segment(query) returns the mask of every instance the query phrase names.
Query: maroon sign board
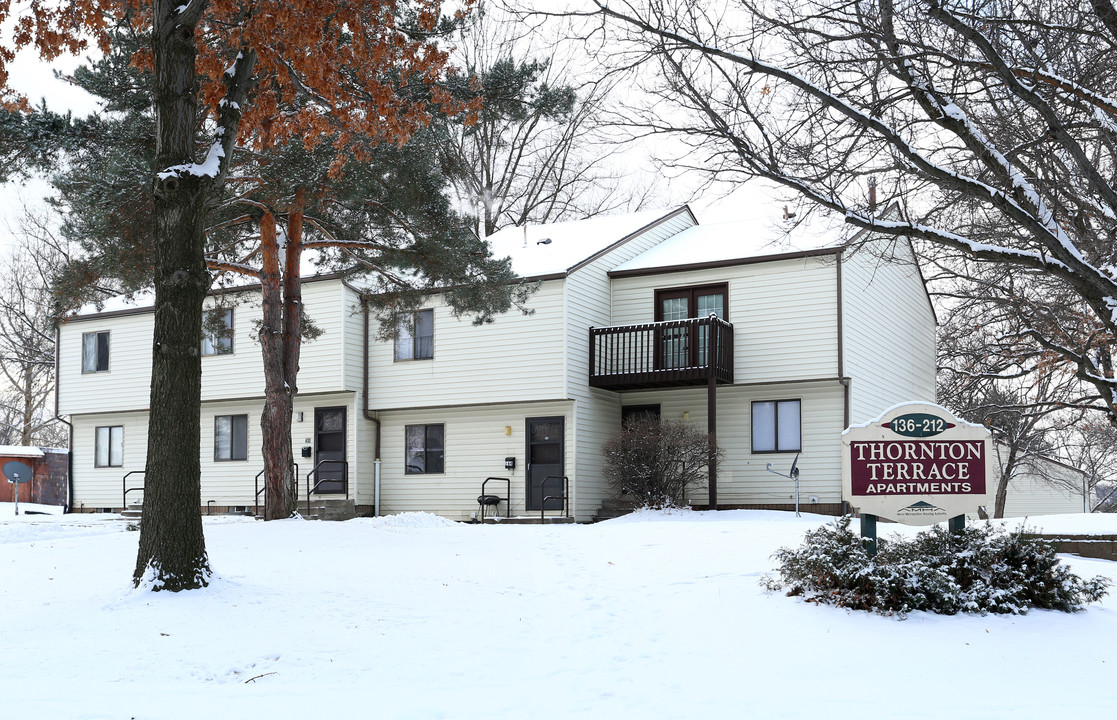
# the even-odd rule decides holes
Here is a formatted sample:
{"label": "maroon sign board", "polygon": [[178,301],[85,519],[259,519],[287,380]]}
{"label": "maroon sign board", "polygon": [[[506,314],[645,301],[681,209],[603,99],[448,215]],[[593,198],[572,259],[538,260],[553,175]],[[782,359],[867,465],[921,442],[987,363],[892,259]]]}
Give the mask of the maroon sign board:
{"label": "maroon sign board", "polygon": [[913,525],[927,525],[968,513],[976,513],[979,507],[991,504],[995,487],[990,433],[986,428],[958,419],[941,406],[925,403],[906,403],[892,407],[872,422],[848,428],[843,434],[843,498],[859,511]]}

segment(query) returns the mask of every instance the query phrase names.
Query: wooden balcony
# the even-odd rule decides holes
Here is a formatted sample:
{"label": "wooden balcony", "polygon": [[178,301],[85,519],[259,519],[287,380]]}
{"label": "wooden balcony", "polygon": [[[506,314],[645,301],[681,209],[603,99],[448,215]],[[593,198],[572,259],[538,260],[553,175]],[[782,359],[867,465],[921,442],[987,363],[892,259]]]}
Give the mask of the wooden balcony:
{"label": "wooden balcony", "polygon": [[712,377],[715,383],[733,383],[733,325],[714,315],[702,318],[589,329],[589,386],[618,391],[655,388],[708,385]]}

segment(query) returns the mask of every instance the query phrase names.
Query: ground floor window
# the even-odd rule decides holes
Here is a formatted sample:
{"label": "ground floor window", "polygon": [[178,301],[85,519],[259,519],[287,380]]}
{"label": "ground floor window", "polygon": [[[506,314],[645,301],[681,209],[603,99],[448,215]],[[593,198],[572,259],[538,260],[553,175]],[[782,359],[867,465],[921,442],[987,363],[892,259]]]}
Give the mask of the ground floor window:
{"label": "ground floor window", "polygon": [[444,425],[439,424],[431,425],[405,425],[405,447],[406,464],[405,473],[410,474],[444,473]]}
{"label": "ground floor window", "polygon": [[95,428],[95,467],[122,467],[123,441],[123,426],[100,426]]}
{"label": "ground floor window", "polygon": [[247,414],[239,415],[223,415],[215,416],[215,430],[214,453],[215,461],[240,461],[247,460]]}
{"label": "ground floor window", "polygon": [[757,401],[752,403],[752,453],[795,452],[801,451],[801,400]]}

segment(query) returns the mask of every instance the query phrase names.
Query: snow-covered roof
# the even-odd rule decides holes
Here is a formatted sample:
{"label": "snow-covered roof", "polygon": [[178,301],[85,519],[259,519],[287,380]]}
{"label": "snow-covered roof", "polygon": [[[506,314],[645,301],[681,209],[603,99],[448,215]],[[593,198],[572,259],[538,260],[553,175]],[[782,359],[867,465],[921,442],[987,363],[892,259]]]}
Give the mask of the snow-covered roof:
{"label": "snow-covered roof", "polygon": [[[643,270],[755,258],[790,253],[842,247],[843,224],[831,216],[818,213],[805,214],[795,201],[786,199],[786,191],[755,182],[749,184],[733,197],[730,213],[733,220],[699,225],[691,227],[618,266],[614,271]],[[784,219],[786,207],[794,217]]]}
{"label": "snow-covered roof", "polygon": [[28,446],[0,445],[0,456],[17,457],[43,457],[44,453],[40,448]]}
{"label": "snow-covered roof", "polygon": [[488,238],[494,258],[511,257],[513,270],[517,276],[526,278],[564,273],[581,262],[646,226],[676,211],[653,210],[613,216],[604,216],[575,221],[504,228]]}

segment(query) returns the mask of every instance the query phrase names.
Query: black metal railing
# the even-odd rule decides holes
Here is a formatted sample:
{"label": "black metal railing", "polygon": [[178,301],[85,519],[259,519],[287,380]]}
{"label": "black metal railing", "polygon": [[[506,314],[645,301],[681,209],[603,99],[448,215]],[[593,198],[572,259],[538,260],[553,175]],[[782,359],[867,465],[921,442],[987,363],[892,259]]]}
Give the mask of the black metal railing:
{"label": "black metal railing", "polygon": [[[311,494],[341,494],[331,489],[326,491],[320,490],[323,484],[340,482],[346,499],[349,499],[348,486],[348,461],[342,460],[323,460],[318,462],[312,470],[306,476],[307,493],[306,500],[308,517],[310,513]],[[317,478],[320,467],[331,464],[342,465],[342,475],[341,479],[333,477]],[[311,486],[311,476],[315,477],[315,483]]]}
{"label": "black metal railing", "polygon": [[[544,515],[546,510],[562,509],[564,517],[570,518],[569,497],[569,481],[567,476],[552,476],[545,477],[540,483],[539,495],[543,495],[547,486],[548,481],[561,479],[563,483],[562,495],[549,495],[543,496],[540,505],[540,523],[545,522]],[[548,502],[552,500],[561,500],[561,508],[547,508]]]}
{"label": "black metal railing", "polygon": [[[261,476],[266,472],[266,468],[255,475],[254,482],[254,517],[260,517],[260,495],[264,493],[264,515],[266,518],[267,510],[267,504],[266,483],[261,488],[260,481]],[[299,467],[298,463],[292,463],[293,476],[296,480],[296,485],[299,472]]]}
{"label": "black metal railing", "polygon": [[125,474],[122,479],[122,509],[126,509],[128,507],[127,500],[128,493],[138,491],[142,493],[144,489],[144,485],[142,482],[139,486],[128,487],[128,478],[133,475],[144,475],[146,471],[144,470],[134,470]]}
{"label": "black metal railing", "polygon": [[589,386],[618,390],[704,384],[712,376],[717,383],[733,383],[733,325],[714,315],[703,318],[667,321],[635,325],[589,328]]}
{"label": "black metal railing", "polygon": [[[509,478],[503,477],[487,477],[482,484],[481,493],[477,499],[481,509],[481,515],[480,522],[484,523],[487,507],[493,507],[495,513],[501,501],[506,504],[506,517],[510,517],[510,490],[511,482]],[[486,487],[489,481],[504,481],[506,484],[506,493],[504,497],[493,494],[486,493]]]}

